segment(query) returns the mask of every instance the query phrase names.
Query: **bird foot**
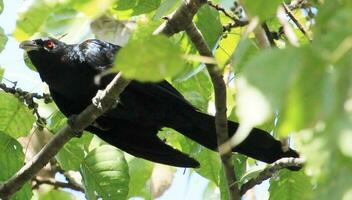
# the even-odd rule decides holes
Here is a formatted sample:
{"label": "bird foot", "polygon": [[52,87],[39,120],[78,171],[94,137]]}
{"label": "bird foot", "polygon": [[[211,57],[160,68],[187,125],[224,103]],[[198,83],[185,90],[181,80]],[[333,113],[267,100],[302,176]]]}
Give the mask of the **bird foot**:
{"label": "bird foot", "polygon": [[77,130],[73,127],[75,127],[74,124],[75,120],[76,122],[77,116],[78,115],[73,115],[69,117],[67,122],[70,127],[73,131],[75,136],[76,137],[80,138],[82,136],[83,132],[84,131],[78,130]]}
{"label": "bird foot", "polygon": [[92,100],[92,104],[96,106],[98,109],[102,109],[103,108],[102,101],[101,101],[103,96],[105,96],[105,91],[103,90],[98,90],[96,95]]}

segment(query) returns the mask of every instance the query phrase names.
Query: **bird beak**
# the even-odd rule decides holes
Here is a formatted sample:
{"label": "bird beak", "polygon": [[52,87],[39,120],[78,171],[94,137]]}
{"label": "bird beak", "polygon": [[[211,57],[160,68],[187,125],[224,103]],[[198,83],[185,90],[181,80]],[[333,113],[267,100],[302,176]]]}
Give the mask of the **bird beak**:
{"label": "bird beak", "polygon": [[19,47],[28,52],[31,51],[40,49],[39,48],[39,47],[36,43],[35,41],[27,40],[22,42],[21,42],[19,46]]}

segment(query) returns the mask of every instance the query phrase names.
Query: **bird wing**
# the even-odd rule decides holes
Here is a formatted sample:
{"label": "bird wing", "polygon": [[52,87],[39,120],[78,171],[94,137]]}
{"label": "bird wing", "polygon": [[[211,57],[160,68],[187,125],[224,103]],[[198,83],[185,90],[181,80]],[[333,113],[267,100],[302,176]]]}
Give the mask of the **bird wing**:
{"label": "bird wing", "polygon": [[83,42],[78,45],[79,47],[80,52],[83,56],[86,63],[91,67],[95,69],[100,71],[105,70],[111,68],[112,63],[114,62],[114,58],[116,53],[121,47],[117,45],[95,39],[91,39]]}

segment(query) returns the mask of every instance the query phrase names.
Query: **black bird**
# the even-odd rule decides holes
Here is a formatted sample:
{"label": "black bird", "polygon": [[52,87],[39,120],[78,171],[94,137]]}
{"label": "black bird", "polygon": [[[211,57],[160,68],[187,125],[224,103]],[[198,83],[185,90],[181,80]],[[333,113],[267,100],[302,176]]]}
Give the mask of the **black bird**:
{"label": "black bird", "polygon": [[[120,95],[119,104],[96,120],[94,124],[88,127],[87,130],[97,135],[107,142],[135,156],[156,162],[179,167],[199,167],[199,163],[194,159],[168,145],[157,137],[157,132],[164,127],[172,128],[187,137],[212,150],[217,150],[217,141],[215,128],[214,117],[203,113],[193,106],[170,84],[166,81],[151,83],[132,81]],[[114,60],[114,55],[122,47],[95,39],[87,40],[79,44],[67,44],[52,38],[21,42],[20,48],[26,50],[31,61],[39,73],[42,80],[47,83],[53,99],[62,113],[68,117],[74,114],[78,114],[88,106],[98,90],[103,89],[113,78],[115,74],[110,74],[103,77],[99,85],[95,84],[95,77],[110,68]],[[268,133],[259,129],[253,129],[247,138],[239,145],[232,150],[267,163],[271,163],[283,157],[299,157],[298,153],[291,149],[284,151],[280,142],[276,140]],[[239,124],[228,120],[229,136],[233,136]],[[300,168],[291,167],[292,171]],[[132,55],[130,59],[138,59]]]}

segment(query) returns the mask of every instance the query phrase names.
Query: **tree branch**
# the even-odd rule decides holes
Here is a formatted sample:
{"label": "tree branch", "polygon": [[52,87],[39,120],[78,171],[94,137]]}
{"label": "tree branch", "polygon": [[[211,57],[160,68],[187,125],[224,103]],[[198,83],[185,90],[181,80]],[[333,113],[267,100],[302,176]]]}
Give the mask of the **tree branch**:
{"label": "tree branch", "polygon": [[69,126],[68,124],[57,133],[43,148],[38,154],[34,156],[32,160],[24,165],[16,174],[7,181],[3,183],[0,187],[0,199],[5,199],[9,197],[17,191],[39,171],[64,145],[67,142],[78,133],[82,131],[92,123],[100,116],[106,111],[112,107],[116,102],[116,100],[119,95],[129,83],[129,80],[124,79],[120,72],[107,87],[101,95],[100,93],[95,97],[96,105],[92,104],[90,105],[78,115],[72,119]]}
{"label": "tree branch", "polygon": [[[215,121],[219,151],[222,162],[226,176],[229,191],[231,199],[240,199],[240,195],[238,187],[236,183],[236,178],[234,169],[234,165],[231,157],[232,152],[225,150],[232,147],[224,147],[224,145],[228,139],[227,115],[226,100],[226,86],[220,68],[215,64],[206,64],[209,73],[213,84],[215,95],[215,102],[216,110]],[[213,57],[212,53],[209,47],[205,41],[202,35],[193,22],[187,26],[186,32],[197,49],[201,56]]]}
{"label": "tree branch", "polygon": [[280,170],[289,167],[303,167],[305,161],[301,158],[283,158],[269,165],[256,177],[250,180],[242,185],[240,191],[241,195],[244,195],[247,191],[255,186],[260,184],[264,181],[270,178],[276,173]]}
{"label": "tree branch", "polygon": [[53,178],[47,178],[39,177],[35,177],[34,180],[35,183],[34,188],[39,187],[39,185],[44,184],[46,184],[54,186],[54,187],[67,188],[78,191],[83,192],[84,192],[84,190],[83,186],[78,184],[74,184],[71,182],[64,182],[58,181]]}
{"label": "tree branch", "polygon": [[158,27],[154,33],[155,34],[159,34],[161,33],[170,36],[176,33],[186,30],[186,28],[192,21],[194,16],[197,12],[200,7],[206,3],[207,3],[207,0],[184,0],[180,7],[175,11],[165,18],[167,22],[165,22]]}

